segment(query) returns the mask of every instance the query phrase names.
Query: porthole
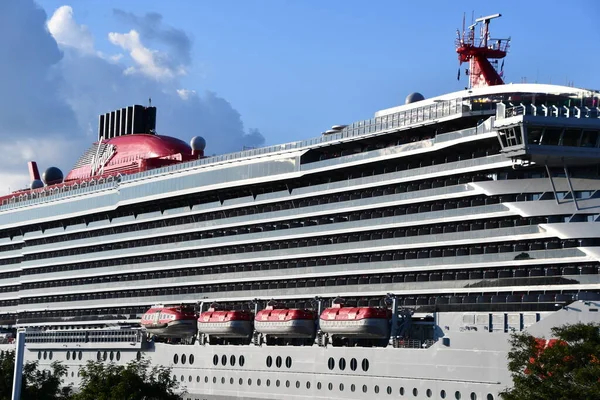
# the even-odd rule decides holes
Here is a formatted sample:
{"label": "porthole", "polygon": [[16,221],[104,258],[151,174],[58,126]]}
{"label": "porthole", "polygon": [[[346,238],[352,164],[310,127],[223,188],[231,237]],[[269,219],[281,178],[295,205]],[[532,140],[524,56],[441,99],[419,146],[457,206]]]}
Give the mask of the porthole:
{"label": "porthole", "polygon": [[[82,360],[82,351],[79,351],[78,355],[78,359],[81,360]],[[140,357],[141,359],[141,355],[140,353]]]}
{"label": "porthole", "polygon": [[190,354],[188,358],[189,363],[191,366],[194,362],[194,355],[192,354]]}
{"label": "porthole", "polygon": [[270,379],[267,379],[266,384],[267,387],[269,387],[271,382],[270,383]]}
{"label": "porthole", "polygon": [[188,380],[188,382],[192,382],[192,377],[193,376],[189,375]]}
{"label": "porthole", "polygon": [[71,353],[69,352],[71,351],[67,351],[66,356],[66,360],[70,360]]}
{"label": "porthole", "polygon": [[282,364],[282,358],[279,356],[277,356],[276,359],[276,364],[277,368],[280,368]]}
{"label": "porthole", "polygon": [[328,388],[330,391],[333,390],[333,385],[330,381],[330,383],[328,383]]}
{"label": "porthole", "polygon": [[387,394],[390,395],[392,394],[392,388],[389,386],[388,385],[386,392],[387,390]]}
{"label": "porthole", "polygon": [[221,384],[225,384],[225,377],[222,377],[221,380]]}
{"label": "porthole", "polygon": [[333,370],[335,366],[335,361],[333,357],[330,357],[328,360],[328,366],[329,370]]}
{"label": "porthole", "polygon": [[321,390],[322,386],[321,382],[318,382],[317,385],[317,389],[320,390]]}
{"label": "porthole", "polygon": [[139,350],[136,355],[136,360],[139,361],[141,360],[142,356],[141,357],[141,353]]}
{"label": "porthole", "polygon": [[344,385],[345,384],[341,383],[339,385],[339,390],[342,391],[344,390]]}
{"label": "porthole", "polygon": [[272,365],[272,358],[271,356],[267,356],[266,360],[266,364],[269,369]]}
{"label": "porthole", "polygon": [[306,388],[309,389],[310,389],[311,385],[310,381],[307,381],[306,384]]}
{"label": "porthole", "polygon": [[352,358],[350,362],[350,367],[352,371],[356,371],[357,367],[357,360],[354,358]]}
{"label": "porthole", "polygon": [[230,358],[230,364],[231,366],[235,366],[236,360],[234,355],[231,355]]}
{"label": "porthole", "polygon": [[204,380],[206,384],[207,382],[208,384],[209,380],[208,375],[207,377],[206,375]]}
{"label": "porthole", "polygon": [[487,395],[487,400],[494,400],[494,398],[493,393],[492,395],[491,393]]}
{"label": "porthole", "polygon": [[196,382],[199,383],[200,383],[200,376],[197,376],[196,378]]}
{"label": "porthole", "polygon": [[290,386],[290,381],[288,380],[286,380],[286,388],[289,388]]}
{"label": "porthole", "polygon": [[280,380],[276,380],[276,387],[279,387],[280,385]]}
{"label": "porthole", "polygon": [[477,400],[477,396],[475,392],[471,392],[470,397],[471,400]]}
{"label": "porthole", "polygon": [[399,393],[402,397],[403,395],[404,397],[405,391],[404,387],[400,387]]}
{"label": "porthole", "polygon": [[107,360],[108,352],[106,351],[104,351],[103,356],[103,361],[106,361]]}
{"label": "porthole", "polygon": [[261,379],[257,379],[257,383],[256,381],[257,386],[261,386]]}
{"label": "porthole", "polygon": [[379,393],[379,387],[377,384],[374,388],[375,393]]}
{"label": "porthole", "polygon": [[432,395],[432,393],[431,389],[427,389],[426,394],[429,399]]}
{"label": "porthole", "polygon": [[46,360],[47,358],[47,353],[45,350],[43,354],[43,359]]}
{"label": "porthole", "polygon": [[239,385],[243,385],[243,379],[241,378],[240,377],[238,381]]}
{"label": "porthole", "polygon": [[461,399],[461,395],[460,391],[456,391],[455,394],[455,398],[456,400],[460,400]]}
{"label": "porthole", "polygon": [[296,381],[296,388],[299,389],[300,387],[300,382],[298,381]]}
{"label": "porthole", "polygon": [[[102,358],[101,353],[99,350],[97,353],[97,361],[101,361]],[[138,353],[139,355],[139,352]]]}
{"label": "porthole", "polygon": [[72,370],[71,375],[72,379],[74,377],[74,373]]}
{"label": "porthole", "polygon": [[418,390],[417,388],[413,388],[413,396],[416,397],[418,396]]}
{"label": "porthole", "polygon": [[219,361],[218,355],[214,355],[213,358],[213,365],[217,366]]}
{"label": "porthole", "polygon": [[182,354],[181,357],[181,364],[184,365],[186,363],[187,359],[186,355],[184,354]]}
{"label": "porthole", "polygon": [[355,388],[355,384],[351,384],[350,388],[351,392],[355,392],[356,386]]}
{"label": "porthole", "polygon": [[175,374],[173,377],[174,382],[175,381],[177,381],[177,377]]}
{"label": "porthole", "polygon": [[185,378],[184,375],[181,375],[180,377],[181,379],[180,380],[181,382],[185,382]]}
{"label": "porthole", "polygon": [[120,361],[121,356],[120,351],[117,351],[116,356],[116,360],[119,361]]}
{"label": "porthole", "polygon": [[239,366],[242,367],[244,366],[245,362],[245,357],[242,355],[240,355],[239,358]]}
{"label": "porthole", "polygon": [[363,371],[367,372],[369,368],[369,363],[368,358],[367,360],[366,358],[362,360],[362,364],[361,364]]}
{"label": "porthole", "polygon": [[286,366],[287,368],[291,368],[292,364],[292,360],[290,356],[286,357]]}
{"label": "porthole", "polygon": [[214,376],[212,382],[213,380],[213,384],[216,384],[217,380],[216,376],[215,378]]}
{"label": "porthole", "polygon": [[40,351],[38,351],[38,360],[41,360],[42,356],[42,352]]}
{"label": "porthole", "polygon": [[78,352],[74,351],[72,353],[72,358],[74,361],[77,357],[77,353]]}
{"label": "porthole", "polygon": [[234,383],[234,379],[232,376],[230,379],[230,385],[233,385]]}
{"label": "porthole", "polygon": [[367,391],[367,386],[365,385],[363,385],[362,388],[363,393],[366,393]]}
{"label": "porthole", "polygon": [[250,379],[247,380],[248,386],[251,386],[252,382],[252,379],[248,378]]}
{"label": "porthole", "polygon": [[53,351],[50,351],[49,354],[49,360],[52,360],[53,356]]}
{"label": "porthole", "polygon": [[112,350],[110,353],[110,361],[113,361],[114,359],[114,353]]}
{"label": "porthole", "polygon": [[225,355],[224,354],[221,358],[221,362],[223,366],[226,366],[227,364],[227,356]]}
{"label": "porthole", "polygon": [[174,364],[178,364],[179,360],[179,358],[178,354],[174,354],[173,358],[173,362]]}
{"label": "porthole", "polygon": [[344,358],[340,358],[339,363],[339,368],[341,371],[345,370],[346,364],[346,362]]}
{"label": "porthole", "polygon": [[446,394],[445,390],[441,390],[440,395],[441,398],[444,399],[446,398]]}

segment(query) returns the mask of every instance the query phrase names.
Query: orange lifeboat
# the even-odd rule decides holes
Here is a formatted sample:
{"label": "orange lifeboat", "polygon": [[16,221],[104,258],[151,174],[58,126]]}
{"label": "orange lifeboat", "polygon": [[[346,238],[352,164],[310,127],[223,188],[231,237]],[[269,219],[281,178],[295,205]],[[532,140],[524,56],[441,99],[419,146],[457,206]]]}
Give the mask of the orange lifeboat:
{"label": "orange lifeboat", "polygon": [[233,339],[237,339],[250,338],[252,334],[252,312],[241,310],[219,310],[212,306],[208,311],[202,312],[197,320],[197,327],[200,334],[208,335],[210,337]]}
{"label": "orange lifeboat", "polygon": [[375,307],[344,307],[340,304],[334,304],[333,306],[324,310],[320,316],[320,329],[328,335],[348,338],[367,339],[386,339],[389,335],[390,327],[391,311],[385,308]]}
{"label": "orange lifeboat", "polygon": [[142,316],[141,323],[142,327],[149,333],[159,337],[176,338],[187,338],[195,335],[196,331],[196,317],[194,311],[183,306],[175,307],[167,307],[160,305],[156,305],[151,308]]}
{"label": "orange lifeboat", "polygon": [[296,338],[300,339],[313,338],[315,331],[315,313],[310,310],[302,309],[274,308],[274,306],[268,306],[264,309],[259,311],[256,315],[254,324],[256,331],[264,335],[275,337]]}

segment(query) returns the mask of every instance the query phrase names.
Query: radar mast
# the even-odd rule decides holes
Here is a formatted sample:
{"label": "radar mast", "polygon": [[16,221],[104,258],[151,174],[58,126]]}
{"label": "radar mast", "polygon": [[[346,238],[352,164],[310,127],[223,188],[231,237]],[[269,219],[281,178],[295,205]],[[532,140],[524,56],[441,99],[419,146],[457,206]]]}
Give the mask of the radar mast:
{"label": "radar mast", "polygon": [[[465,30],[465,21],[463,16],[463,27],[462,32],[457,30],[456,50],[460,65],[465,62],[469,62],[469,68],[466,73],[469,77],[469,88],[498,85],[504,84],[503,78],[503,72],[504,60],[498,69],[498,62],[506,56],[510,43],[510,38],[506,39],[494,39],[490,38],[489,28],[490,20],[501,17],[501,14],[494,14],[485,17],[481,17],[477,19],[469,26]],[[475,29],[480,25],[480,33],[478,38],[475,37]],[[459,68],[458,78],[460,81],[460,66]]]}

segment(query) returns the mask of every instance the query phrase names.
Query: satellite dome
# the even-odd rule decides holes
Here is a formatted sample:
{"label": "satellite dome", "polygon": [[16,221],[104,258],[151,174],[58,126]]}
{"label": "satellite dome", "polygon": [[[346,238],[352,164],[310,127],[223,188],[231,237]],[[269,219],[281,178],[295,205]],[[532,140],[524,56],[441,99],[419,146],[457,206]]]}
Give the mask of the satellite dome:
{"label": "satellite dome", "polygon": [[38,189],[44,187],[44,183],[40,180],[38,179],[34,179],[31,183],[30,189]]}
{"label": "satellite dome", "polygon": [[417,92],[412,92],[414,93],[411,93],[406,97],[405,104],[410,104],[416,102],[421,101],[425,99],[423,95]]}
{"label": "satellite dome", "polygon": [[204,138],[200,136],[196,136],[191,139],[190,143],[190,147],[191,147],[193,151],[204,151],[204,150],[206,146],[206,142]]}
{"label": "satellite dome", "polygon": [[59,168],[55,167],[48,167],[50,168],[46,169],[42,175],[42,179],[43,181],[46,185],[50,185],[60,183],[63,181],[63,174],[61,170]]}

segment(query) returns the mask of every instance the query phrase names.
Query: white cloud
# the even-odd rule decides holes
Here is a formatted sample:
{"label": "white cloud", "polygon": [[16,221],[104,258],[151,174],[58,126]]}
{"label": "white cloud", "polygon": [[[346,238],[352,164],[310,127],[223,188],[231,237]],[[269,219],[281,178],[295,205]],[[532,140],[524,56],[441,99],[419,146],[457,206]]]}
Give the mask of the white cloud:
{"label": "white cloud", "polygon": [[144,46],[141,41],[139,33],[135,30],[131,30],[127,33],[119,33],[113,32],[109,33],[108,37],[111,43],[129,52],[129,55],[136,65],[136,67],[129,67],[124,73],[135,73],[139,72],[151,78],[158,80],[172,79],[178,75],[186,74],[183,66],[173,67],[171,66],[167,55],[156,50],[152,50]]}
{"label": "white cloud", "polygon": [[94,53],[94,40],[88,28],[84,25],[77,24],[74,19],[74,15],[72,7],[68,6],[62,6],[56,10],[47,23],[48,30],[60,45],[72,47],[86,53]]}
{"label": "white cloud", "polygon": [[198,93],[194,90],[184,89],[177,89],[176,91],[179,96],[182,100],[189,100],[191,96],[196,96],[197,94]]}

